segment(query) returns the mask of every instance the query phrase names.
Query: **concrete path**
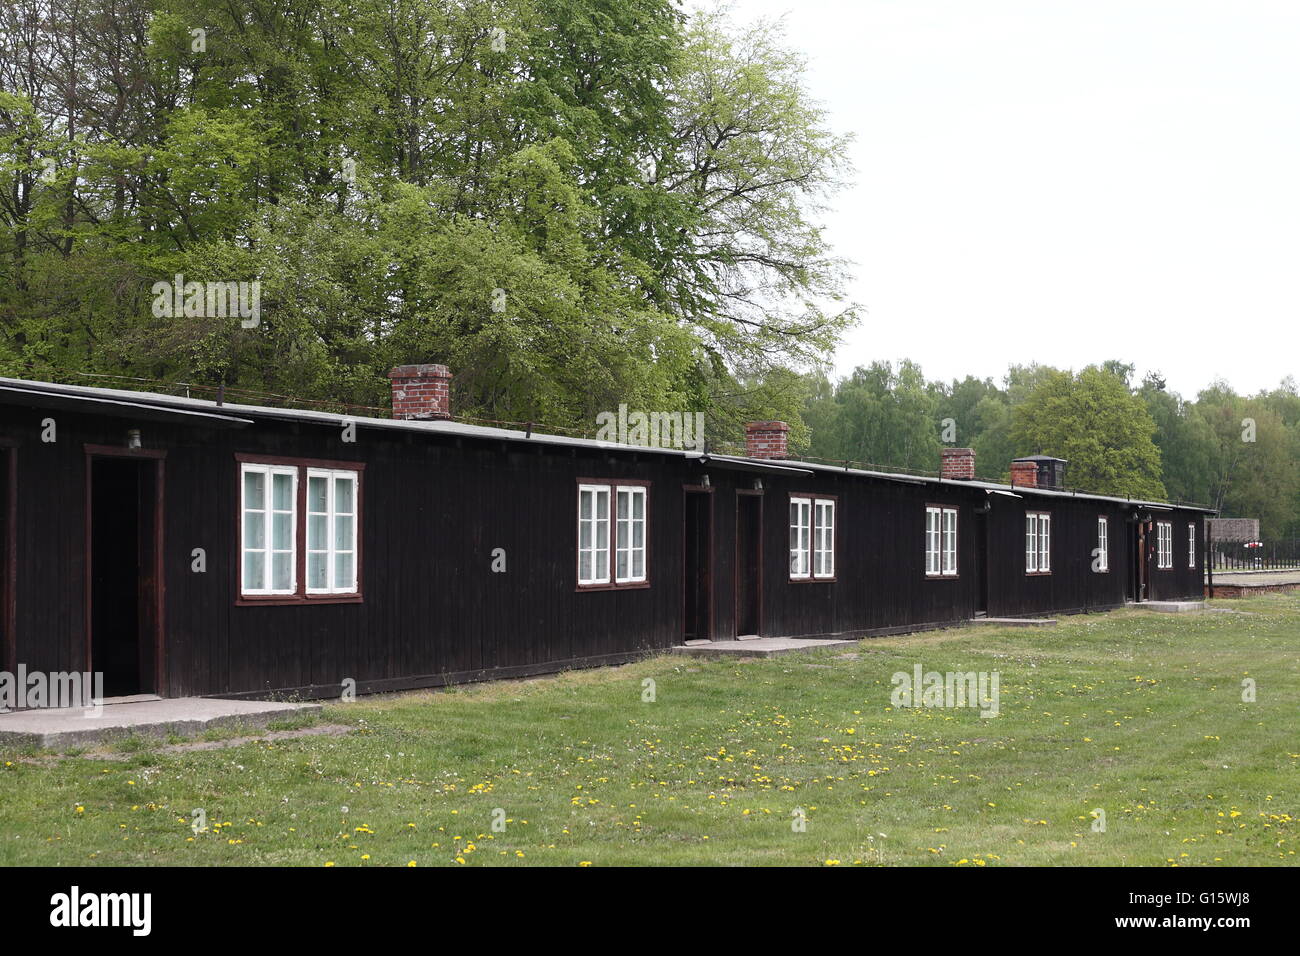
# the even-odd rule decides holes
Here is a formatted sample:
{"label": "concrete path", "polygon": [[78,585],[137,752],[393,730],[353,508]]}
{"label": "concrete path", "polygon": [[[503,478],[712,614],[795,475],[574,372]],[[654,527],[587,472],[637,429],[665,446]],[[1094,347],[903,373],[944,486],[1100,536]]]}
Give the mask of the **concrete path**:
{"label": "concrete path", "polygon": [[732,641],[717,641],[672,647],[672,652],[680,655],[717,658],[736,657],[758,657],[763,658],[830,647],[847,647],[857,644],[852,640],[829,640],[786,638],[758,638]]}
{"label": "concrete path", "polygon": [[972,619],[966,623],[975,624],[988,624],[1012,627],[1043,627],[1054,626],[1058,623],[1057,619],[1045,618],[998,618],[982,617]]}
{"label": "concrete path", "polygon": [[216,699],[212,698],[174,698],[104,703],[98,716],[83,708],[37,709],[0,714],[0,746],[62,749],[99,744],[111,739],[135,735],[161,737],[171,734],[192,736],[214,727],[239,727],[260,728],[275,720],[297,713],[319,713],[321,704]]}
{"label": "concrete path", "polygon": [[1215,585],[1251,586],[1255,587],[1291,584],[1300,585],[1300,570],[1293,571],[1251,571],[1215,572],[1213,576]]}

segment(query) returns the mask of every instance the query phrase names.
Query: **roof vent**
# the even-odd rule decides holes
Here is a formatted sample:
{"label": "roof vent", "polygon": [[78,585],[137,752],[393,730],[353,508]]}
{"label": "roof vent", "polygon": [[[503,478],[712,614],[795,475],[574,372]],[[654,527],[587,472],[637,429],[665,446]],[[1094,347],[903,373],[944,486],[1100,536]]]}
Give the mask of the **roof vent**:
{"label": "roof vent", "polygon": [[1036,455],[1015,459],[1011,464],[1012,484],[1027,487],[1035,487],[1061,491],[1065,486],[1065,475],[1067,460],[1048,456]]}

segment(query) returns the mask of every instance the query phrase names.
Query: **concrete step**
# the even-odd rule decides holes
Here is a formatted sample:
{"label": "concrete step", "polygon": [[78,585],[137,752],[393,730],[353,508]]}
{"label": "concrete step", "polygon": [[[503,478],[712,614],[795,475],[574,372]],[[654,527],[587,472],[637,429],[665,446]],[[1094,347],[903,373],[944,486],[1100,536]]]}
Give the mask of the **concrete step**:
{"label": "concrete step", "polygon": [[319,713],[321,704],[216,699],[191,697],[104,703],[98,714],[87,708],[56,708],[15,711],[0,716],[0,746],[63,749],[101,744],[110,740],[134,735],[160,737],[169,735],[190,736],[221,726],[260,728],[275,720],[297,713]]}
{"label": "concrete step", "polygon": [[709,642],[705,644],[680,645],[672,648],[672,653],[687,656],[716,658],[739,657],[757,657],[764,658],[830,647],[847,647],[858,643],[852,640],[837,640],[782,638],[767,638],[759,637],[753,639]]}
{"label": "concrete step", "polygon": [[1057,619],[1045,618],[1007,618],[977,617],[967,622],[973,624],[987,624],[1010,627],[1042,627],[1053,626],[1058,623]]}
{"label": "concrete step", "polygon": [[1166,613],[1182,613],[1207,609],[1208,605],[1205,601],[1186,600],[1188,601],[1143,601],[1133,606],[1137,608]]}

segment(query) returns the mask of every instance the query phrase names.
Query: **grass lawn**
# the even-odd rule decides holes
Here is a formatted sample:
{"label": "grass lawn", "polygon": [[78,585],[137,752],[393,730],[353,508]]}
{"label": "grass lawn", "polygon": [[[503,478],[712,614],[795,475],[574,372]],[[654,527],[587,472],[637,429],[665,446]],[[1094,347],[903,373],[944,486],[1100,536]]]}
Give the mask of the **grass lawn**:
{"label": "grass lawn", "polygon": [[[1291,865],[1296,862],[1300,751],[1300,597],[1279,595],[1218,604],[1244,613],[1165,615],[1132,611],[1068,618],[1051,630],[969,628],[860,642],[853,648],[742,662],[660,657],[624,667],[361,701],[327,708],[323,722],[346,724],[349,732],[177,753],[135,740],[100,756],[5,753],[0,760],[0,864],[389,865],[780,864],[803,865],[1230,864]],[[919,663],[928,671],[998,671],[1001,714],[983,719],[976,708],[894,708],[890,677]],[[1245,678],[1257,681],[1257,701],[1242,702]],[[192,833],[192,811],[203,809],[208,829]],[[654,679],[654,702],[643,701],[646,678]],[[1105,832],[1093,828],[1097,808],[1105,812]]]}

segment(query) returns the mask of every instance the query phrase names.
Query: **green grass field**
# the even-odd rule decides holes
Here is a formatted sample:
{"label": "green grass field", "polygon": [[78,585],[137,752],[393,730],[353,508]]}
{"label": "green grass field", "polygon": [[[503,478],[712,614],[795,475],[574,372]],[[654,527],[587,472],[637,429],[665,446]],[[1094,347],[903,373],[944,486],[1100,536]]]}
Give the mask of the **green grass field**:
{"label": "green grass field", "polygon": [[[341,733],[177,753],[132,740],[103,755],[4,754],[0,768],[0,864],[387,865],[976,865],[1294,865],[1300,748],[1300,597],[1219,603],[1240,613],[1165,615],[1133,611],[1069,618],[1050,630],[970,628],[862,642],[853,648],[742,662],[707,662],[665,656],[619,668],[362,701],[327,708],[323,722],[348,725]],[[1001,714],[983,719],[975,708],[898,709],[890,705],[891,675],[920,663],[928,671],[998,671]],[[1242,701],[1246,678],[1256,681],[1256,701]],[[194,810],[206,813],[207,830],[193,833]],[[1105,811],[1105,832],[1093,822],[1095,809]]]}

